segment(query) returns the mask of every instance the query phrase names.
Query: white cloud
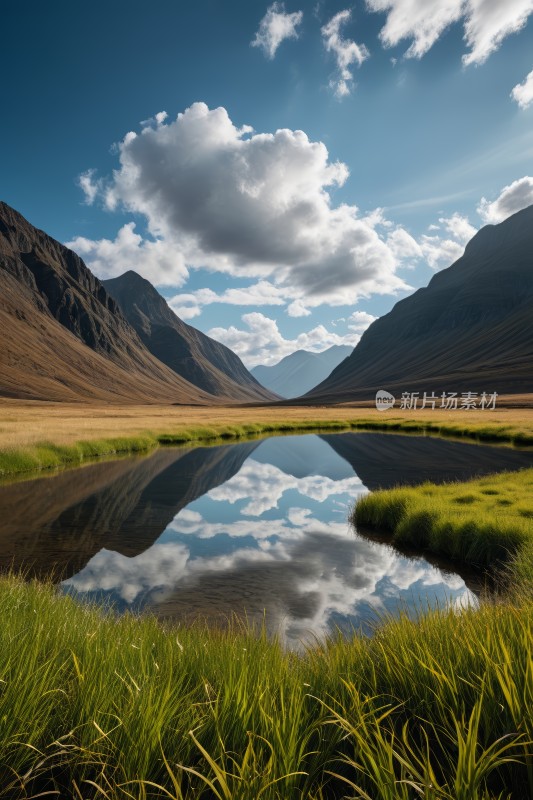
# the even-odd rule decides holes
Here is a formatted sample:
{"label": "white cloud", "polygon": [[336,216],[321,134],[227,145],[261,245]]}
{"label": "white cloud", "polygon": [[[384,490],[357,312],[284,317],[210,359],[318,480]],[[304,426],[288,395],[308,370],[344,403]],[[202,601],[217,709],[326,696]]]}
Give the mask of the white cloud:
{"label": "white cloud", "polygon": [[533,204],[533,177],[529,176],[524,176],[523,178],[516,180],[509,185],[504,187],[497,199],[491,202],[483,197],[477,210],[480,216],[485,223],[494,224],[501,222],[513,214]]}
{"label": "white cloud", "polygon": [[230,288],[219,294],[208,288],[199,289],[189,293],[179,293],[168,300],[169,305],[178,315],[184,318],[191,318],[199,315],[204,306],[219,303],[240,306],[262,306],[266,305],[283,306],[288,301],[282,290],[268,281],[262,280],[248,287]]}
{"label": "white cloud", "polygon": [[523,82],[516,85],[511,92],[511,96],[523,110],[527,108],[533,103],[533,69],[527,76]]}
{"label": "white cloud", "polygon": [[97,180],[93,179],[96,171],[93,169],[88,169],[78,177],[78,184],[85,196],[84,202],[88,205],[92,205],[95,201],[102,188],[101,183]]}
{"label": "white cloud", "polygon": [[[360,217],[356,206],[344,204],[333,205],[331,190],[344,184],[349,174],[346,164],[331,161],[325,144],[311,141],[303,131],[282,129],[272,134],[254,134],[249,126],[235,127],[224,108],[211,109],[197,102],[174,120],[144,127],[140,134],[128,133],[118,147],[120,166],[109,180],[100,183],[100,194],[109,210],[120,207],[145,216],[152,236],[166,245],[165,252],[174,254],[182,275],[185,267],[204,268],[236,276],[273,281],[287,299],[302,302],[292,307],[292,313],[322,304],[351,304],[373,293],[385,294],[409,287],[395,272],[400,265],[397,256],[376,229],[378,222],[376,214]],[[93,254],[98,255],[99,246],[81,238],[91,267]],[[109,270],[116,274],[117,268],[110,265]],[[107,244],[110,259],[114,255]]]}
{"label": "white cloud", "polygon": [[433,236],[423,235],[420,240],[420,244],[424,258],[430,267],[436,270],[448,267],[464,254],[464,245],[450,239],[444,239],[439,236]]}
{"label": "white cloud", "polygon": [[415,57],[420,58],[429,50],[448,26],[461,18],[463,11],[463,0],[437,0],[431,3],[426,0],[366,0],[368,9],[375,12],[387,12],[387,18],[385,24],[380,33],[380,39],[385,47],[392,47],[397,45],[404,39],[413,39],[405,55],[409,58]]}
{"label": "white cloud", "polygon": [[[433,235],[423,235],[420,239],[419,244],[423,256],[430,267],[437,270],[448,267],[463,255],[465,246],[478,230],[471,225],[467,217],[455,213],[450,217],[440,217],[438,225],[433,224],[428,227]],[[443,236],[437,233],[443,229],[450,236]]]}
{"label": "white cloud", "polygon": [[396,258],[400,260],[407,259],[416,259],[422,257],[422,252],[420,246],[412,236],[408,232],[401,228],[396,228],[387,236],[387,243]]}
{"label": "white cloud", "polygon": [[517,32],[524,27],[530,14],[533,13],[533,0],[468,0],[466,5],[467,9],[465,23],[465,39],[471,51],[463,56],[464,65],[483,63],[489,55],[498,49],[505,38],[509,35]]}
{"label": "white cloud", "polygon": [[168,114],[165,110],[160,112],[156,113],[154,117],[151,117],[145,120],[141,121],[141,126],[145,127],[146,126],[155,126],[163,124],[168,117]]}
{"label": "white cloud", "polygon": [[188,273],[181,254],[165,241],[159,238],[153,241],[145,239],[135,231],[135,223],[127,223],[119,231],[115,239],[92,240],[82,237],[78,237],[65,244],[87,261],[93,271],[99,278],[104,279],[116,277],[129,270],[135,270],[156,285],[180,286],[187,280]]}
{"label": "white cloud", "polygon": [[355,347],[360,337],[353,332],[343,336],[330,332],[322,324],[299,335],[294,339],[285,339],[279,331],[276,321],[257,311],[242,315],[242,320],[248,329],[240,329],[234,326],[227,328],[217,327],[210,330],[207,335],[225,344],[237,353],[249,369],[260,364],[268,365],[278,363],[282,358],[299,349],[321,352],[333,345],[348,344]]}
{"label": "white cloud", "polygon": [[465,65],[483,63],[491,53],[498,49],[504,39],[524,27],[528,17],[533,11],[533,0],[432,0],[366,0],[368,10],[387,13],[387,19],[380,33],[381,40],[385,47],[392,47],[407,39],[412,41],[405,54],[406,58],[421,58],[435,43],[449,26],[462,19],[464,26],[464,38],[469,50],[462,58]]}
{"label": "white cloud", "polygon": [[351,40],[342,38],[341,27],[351,19],[351,11],[347,9],[338,13],[326,24],[321,29],[324,45],[327,51],[333,53],[337,62],[338,77],[330,83],[330,87],[334,89],[337,97],[341,98],[351,93],[354,78],[350,67],[355,64],[360,67],[363,62],[370,56],[365,44],[358,44]]}
{"label": "white cloud", "polygon": [[288,306],[287,311],[288,315],[294,318],[308,316],[311,314],[311,311],[305,306],[301,300],[295,300]]}
{"label": "white cloud", "polygon": [[447,232],[451,234],[459,243],[466,245],[471,238],[476,234],[477,230],[473,225],[471,225],[467,217],[463,216],[456,212],[450,218],[440,218],[439,221],[445,228]]}
{"label": "white cloud", "polygon": [[280,44],[286,39],[298,39],[298,34],[297,27],[301,24],[303,17],[303,12],[301,11],[290,13],[286,13],[284,3],[274,2],[268,9],[260,24],[259,28],[254,39],[250,44],[254,47],[260,47],[268,58],[273,59]]}
{"label": "white cloud", "polygon": [[369,326],[378,318],[368,313],[363,311],[354,311],[348,319],[348,327],[352,330],[361,333],[369,327]]}

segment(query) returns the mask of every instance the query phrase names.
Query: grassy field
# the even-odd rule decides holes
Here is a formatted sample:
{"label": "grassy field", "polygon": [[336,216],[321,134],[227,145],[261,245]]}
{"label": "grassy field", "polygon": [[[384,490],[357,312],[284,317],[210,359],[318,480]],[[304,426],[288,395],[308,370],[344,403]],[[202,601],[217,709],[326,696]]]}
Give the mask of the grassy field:
{"label": "grassy field", "polygon": [[530,656],[533,637],[533,603],[524,599],[517,607],[503,603],[474,610],[431,612],[415,623],[405,618],[382,625],[372,639],[332,640],[299,655],[285,652],[260,631],[208,630],[201,626],[165,628],[150,618],[115,617],[58,596],[51,587],[8,576],[0,579],[0,795],[14,800],[45,794],[65,798],[171,798],[193,800],[322,800],[340,798],[382,800],[498,800],[533,797],[533,667]]}
{"label": "grassy field", "polygon": [[303,408],[279,407],[212,408],[176,406],[107,406],[27,402],[3,400],[0,404],[0,477],[22,472],[79,463],[88,458],[117,453],[145,451],[161,444],[213,441],[220,437],[227,439],[272,432],[355,429],[402,431],[466,437],[486,441],[533,445],[533,409],[502,408],[494,411],[443,411],[379,412],[375,409],[362,409],[343,406]]}
{"label": "grassy field", "polygon": [[[397,541],[484,566],[505,561],[519,589],[511,596],[473,608],[432,611],[413,621],[405,617],[382,622],[372,638],[332,639],[300,653],[286,652],[262,630],[245,630],[236,621],[223,631],[199,625],[166,627],[149,617],[115,616],[59,596],[52,586],[0,576],[0,796],[15,800],[41,796],[72,798],[213,800],[521,800],[533,797],[533,469],[459,484],[394,490],[365,497],[356,508],[356,521],[390,532]],[[238,437],[278,431],[353,429],[411,431],[522,444],[533,443],[533,411],[379,413],[370,409],[101,407],[7,402],[0,403],[0,468],[6,474],[79,462],[92,456],[148,449],[162,444]]]}
{"label": "grassy field", "polygon": [[399,488],[375,492],[360,499],[354,509],[353,520],[358,526],[366,526],[392,534],[394,543],[432,552],[463,563],[485,568],[503,564],[512,569],[513,580],[526,581],[533,590],[533,469],[510,473],[502,473],[466,482],[438,485],[427,483],[415,488]]}

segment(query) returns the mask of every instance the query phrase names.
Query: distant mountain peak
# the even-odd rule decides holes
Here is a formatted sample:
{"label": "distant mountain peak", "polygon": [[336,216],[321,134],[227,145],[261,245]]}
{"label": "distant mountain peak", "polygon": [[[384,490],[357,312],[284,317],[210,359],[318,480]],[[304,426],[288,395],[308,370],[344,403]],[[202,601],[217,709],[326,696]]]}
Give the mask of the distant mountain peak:
{"label": "distant mountain peak", "polygon": [[276,364],[269,366],[260,365],[252,369],[252,374],[265,386],[285,398],[294,398],[304,394],[320,382],[345,358],[352,352],[352,347],[345,345],[335,345],[319,353],[300,349],[286,356]]}

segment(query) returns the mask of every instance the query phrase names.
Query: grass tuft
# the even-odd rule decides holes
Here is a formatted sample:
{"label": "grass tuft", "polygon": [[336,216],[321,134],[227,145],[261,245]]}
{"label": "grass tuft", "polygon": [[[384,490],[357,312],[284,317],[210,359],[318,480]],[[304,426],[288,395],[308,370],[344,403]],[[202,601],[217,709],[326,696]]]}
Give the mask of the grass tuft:
{"label": "grass tuft", "polygon": [[371,639],[334,637],[300,654],[285,651],[261,629],[250,630],[235,622],[226,630],[211,630],[204,625],[165,627],[149,617],[115,616],[57,594],[53,587],[10,576],[0,578],[0,717],[0,796],[16,800],[48,792],[67,798],[174,798],[182,800],[252,800],[367,798],[377,799],[492,800],[509,796],[521,800],[533,793],[533,670],[531,664],[533,636],[533,604],[529,598],[475,609],[430,611],[415,622],[404,617],[381,625]]}
{"label": "grass tuft", "polygon": [[501,473],[472,481],[440,485],[426,484],[416,488],[401,488],[376,492],[360,499],[353,512],[353,522],[360,526],[368,526],[391,534],[395,542],[424,549],[474,566],[486,568],[512,563],[515,576],[533,585],[533,561],[528,545],[533,542],[533,469],[509,473]]}

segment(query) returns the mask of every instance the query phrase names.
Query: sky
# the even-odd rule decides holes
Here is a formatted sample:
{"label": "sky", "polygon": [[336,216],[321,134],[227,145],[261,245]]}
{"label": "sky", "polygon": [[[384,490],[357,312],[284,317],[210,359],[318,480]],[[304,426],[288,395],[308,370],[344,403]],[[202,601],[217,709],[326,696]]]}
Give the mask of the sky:
{"label": "sky", "polygon": [[261,0],[151,0],[12,2],[0,0],[2,99],[0,198],[21,212],[30,222],[77,251],[99,278],[115,277],[132,268],[154,283],[180,317],[234,349],[248,366],[275,363],[296,349],[323,350],[335,344],[355,345],[368,325],[461,256],[467,242],[483,224],[496,224],[533,201],[533,0],[311,0],[268,3]]}

